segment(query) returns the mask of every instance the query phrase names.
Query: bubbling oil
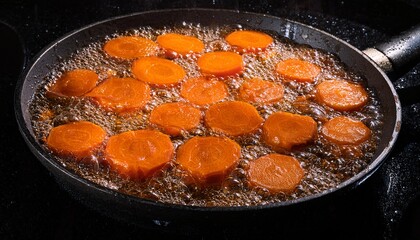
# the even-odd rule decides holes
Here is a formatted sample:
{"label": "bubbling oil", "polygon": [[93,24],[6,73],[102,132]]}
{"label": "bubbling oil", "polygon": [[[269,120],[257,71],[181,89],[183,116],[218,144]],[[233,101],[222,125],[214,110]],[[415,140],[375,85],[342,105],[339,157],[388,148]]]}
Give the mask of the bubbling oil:
{"label": "bubbling oil", "polygon": [[[142,181],[134,181],[121,177],[110,169],[103,161],[103,145],[91,158],[89,164],[77,162],[72,159],[55,156],[50,152],[52,157],[68,169],[82,177],[105,187],[140,198],[150,199],[165,203],[201,206],[244,206],[261,205],[295,199],[319,193],[332,188],[355,175],[368,166],[372,159],[380,136],[383,118],[378,100],[373,89],[366,88],[369,95],[369,102],[360,111],[350,112],[339,112],[314,102],[314,86],[322,79],[341,79],[367,85],[364,78],[350,71],[332,54],[306,46],[294,43],[289,40],[270,32],[275,42],[263,52],[243,54],[245,69],[242,75],[232,76],[220,79],[228,85],[229,95],[224,101],[236,100],[239,88],[244,80],[255,77],[284,84],[284,97],[280,102],[266,105],[253,104],[264,119],[278,111],[284,111],[311,116],[318,124],[318,132],[325,121],[333,117],[344,115],[364,122],[372,131],[372,138],[358,147],[338,147],[327,142],[320,134],[313,143],[286,153],[297,158],[305,171],[305,176],[292,194],[271,194],[265,188],[250,188],[247,183],[247,171],[249,162],[274,151],[261,142],[261,129],[250,135],[230,138],[241,144],[241,160],[221,185],[205,187],[184,182],[187,175],[177,164],[175,155],[170,163],[153,177]],[[180,95],[180,84],[165,88],[151,87],[151,99],[143,109],[133,113],[121,115],[104,110],[87,98],[81,97],[58,98],[50,99],[46,97],[47,88],[66,71],[81,68],[90,69],[98,73],[100,82],[110,77],[134,77],[130,71],[131,61],[109,57],[101,48],[108,39],[123,35],[140,36],[155,40],[159,35],[170,32],[195,36],[205,43],[205,52],[234,50],[223,38],[229,33],[242,27],[238,26],[205,27],[185,23],[183,27],[167,27],[160,29],[153,29],[149,27],[143,27],[108,36],[99,42],[93,42],[86,47],[79,49],[68,58],[56,64],[36,92],[30,105],[33,129],[37,139],[48,149],[44,143],[52,127],[74,121],[87,120],[103,127],[110,136],[131,130],[148,129],[160,129],[148,121],[150,113],[156,106],[171,102],[187,102]],[[287,82],[273,71],[277,63],[288,58],[299,58],[313,63],[323,68],[313,83]],[[203,120],[196,129],[171,138],[175,150],[187,140],[195,136],[218,136],[222,135],[207,128]],[[197,77],[201,75],[196,63],[197,55],[172,59],[186,70],[187,76],[184,80],[191,77]],[[204,112],[207,107],[195,106]],[[165,53],[161,49],[159,55],[163,57]],[[303,95],[305,101],[298,101]]]}

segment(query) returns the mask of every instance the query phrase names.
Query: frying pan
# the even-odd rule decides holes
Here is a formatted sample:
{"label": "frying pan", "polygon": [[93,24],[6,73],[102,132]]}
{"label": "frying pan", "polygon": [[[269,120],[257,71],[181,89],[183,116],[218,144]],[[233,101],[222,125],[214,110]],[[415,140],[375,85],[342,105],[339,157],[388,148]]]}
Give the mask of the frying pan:
{"label": "frying pan", "polygon": [[[15,111],[20,130],[28,146],[41,163],[53,174],[59,184],[78,200],[104,214],[133,223],[145,220],[153,220],[156,224],[165,226],[174,221],[191,226],[199,226],[203,224],[217,222],[222,224],[233,222],[255,221],[279,214],[293,214],[294,209],[310,204],[316,204],[342,192],[353,189],[373,174],[384,161],[395,143],[401,124],[401,108],[398,96],[386,72],[390,73],[405,65],[415,62],[419,54],[418,50],[411,47],[415,45],[420,46],[420,26],[398,40],[394,39],[375,48],[369,49],[364,53],[341,40],[327,33],[297,22],[266,15],[226,10],[204,9],[176,9],[157,11],[143,12],[110,19],[90,25],[70,33],[52,43],[41,51],[27,67],[18,81],[15,96]],[[29,103],[36,90],[50,70],[49,66],[53,66],[61,59],[69,57],[74,51],[94,41],[102,40],[107,35],[142,26],[148,26],[159,28],[169,25],[181,25],[183,22],[201,24],[201,26],[236,25],[240,24],[245,28],[258,29],[265,31],[273,31],[298,43],[304,44],[336,54],[348,67],[366,77],[369,86],[375,89],[382,104],[384,119],[384,124],[380,143],[370,165],[358,174],[334,188],[321,193],[294,200],[259,206],[219,207],[203,207],[168,204],[126,195],[98,185],[80,177],[52,159],[34,136],[29,111]]]}

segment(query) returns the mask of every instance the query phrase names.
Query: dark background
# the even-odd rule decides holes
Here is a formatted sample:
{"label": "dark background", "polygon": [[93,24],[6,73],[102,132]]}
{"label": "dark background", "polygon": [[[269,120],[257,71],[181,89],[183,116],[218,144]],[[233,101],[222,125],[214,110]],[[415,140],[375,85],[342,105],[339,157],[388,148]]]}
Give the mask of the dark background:
{"label": "dark background", "polygon": [[[303,22],[334,34],[360,49],[372,46],[420,22],[420,2],[416,0],[372,0],[268,1],[225,1],[219,0],[207,1],[179,0],[133,1],[10,1],[0,0],[0,85],[2,118],[0,128],[0,239],[149,239],[174,238],[197,239],[277,239],[284,237],[299,239],[309,237],[323,239],[420,239],[420,64],[409,69],[408,73],[396,79],[395,86],[400,96],[403,107],[403,123],[400,136],[391,155],[377,172],[359,187],[325,204],[325,208],[297,213],[287,226],[277,224],[276,220],[266,226],[256,225],[252,228],[233,229],[229,227],[222,227],[210,232],[188,232],[176,227],[162,226],[146,220],[144,225],[134,225],[109,218],[81,204],[69,196],[31,153],[20,134],[14,117],[13,98],[16,81],[21,70],[41,49],[62,35],[86,25],[115,16],[156,9],[193,7],[234,9],[269,14]],[[16,38],[10,28],[19,34],[20,40]]]}

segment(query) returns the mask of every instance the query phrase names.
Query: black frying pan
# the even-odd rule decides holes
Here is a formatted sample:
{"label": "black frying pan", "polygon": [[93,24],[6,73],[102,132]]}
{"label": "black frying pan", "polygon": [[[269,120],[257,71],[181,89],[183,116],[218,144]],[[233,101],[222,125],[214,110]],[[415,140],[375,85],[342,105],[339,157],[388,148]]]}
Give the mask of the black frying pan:
{"label": "black frying pan", "polygon": [[[419,27],[413,38],[407,35],[399,41],[398,46],[393,41],[382,45],[377,48],[391,57],[388,58],[378,50],[370,50],[364,51],[377,61],[385,70],[384,72],[374,61],[365,54],[343,41],[327,33],[303,24],[271,16],[227,10],[188,9],[145,12],[119,17],[93,24],[68,34],[54,42],[41,51],[27,67],[18,82],[15,97],[15,108],[17,120],[22,134],[33,153],[46,168],[55,176],[57,181],[77,199],[91,207],[114,217],[132,222],[137,222],[141,219],[160,220],[154,222],[165,225],[173,221],[182,222],[192,226],[198,226],[202,223],[216,221],[222,224],[232,220],[239,222],[253,221],[257,218],[265,219],[273,215],[293,213],[293,209],[309,204],[315,204],[333,195],[355,187],[360,184],[378,169],[390,152],[396,140],[401,124],[401,106],[395,90],[385,71],[391,72],[415,60],[419,55],[419,50],[413,50],[412,45],[420,46]],[[213,25],[240,24],[246,28],[259,29],[267,31],[274,31],[296,42],[334,53],[353,70],[365,76],[368,80],[368,86],[376,89],[384,111],[384,124],[382,137],[372,163],[363,171],[334,188],[322,193],[291,201],[281,202],[262,206],[242,207],[196,207],[165,204],[122,194],[98,185],[80,177],[64,168],[61,164],[51,159],[39,142],[35,139],[31,126],[28,105],[35,91],[45,75],[50,71],[49,67],[55,64],[62,58],[66,58],[77,49],[97,40],[101,40],[107,35],[142,26],[149,26],[159,28],[169,25],[179,25],[183,22],[199,23],[203,26]]]}

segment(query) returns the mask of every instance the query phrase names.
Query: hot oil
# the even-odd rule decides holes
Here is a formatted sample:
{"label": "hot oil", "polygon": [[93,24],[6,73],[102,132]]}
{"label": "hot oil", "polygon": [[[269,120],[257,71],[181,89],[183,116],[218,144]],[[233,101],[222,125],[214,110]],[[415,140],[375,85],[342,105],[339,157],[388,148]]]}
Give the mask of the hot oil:
{"label": "hot oil", "polygon": [[[102,152],[104,145],[87,161],[80,163],[70,158],[53,157],[67,168],[84,178],[103,186],[138,197],[175,204],[205,206],[242,206],[259,205],[295,199],[322,192],[335,187],[342,182],[358,173],[370,163],[381,133],[382,117],[379,104],[372,89],[368,89],[369,97],[368,104],[360,111],[348,113],[341,113],[314,102],[314,86],[323,79],[342,79],[365,84],[365,79],[347,70],[334,55],[294,43],[272,34],[276,41],[267,49],[259,53],[244,53],[245,72],[240,76],[235,76],[219,79],[228,85],[229,95],[224,101],[237,99],[238,89],[245,80],[255,77],[283,84],[285,90],[284,99],[277,103],[266,105],[254,104],[261,116],[265,119],[273,113],[279,111],[284,111],[312,116],[317,121],[319,129],[326,120],[339,115],[346,115],[364,122],[373,132],[373,137],[359,148],[341,148],[330,144],[320,136],[313,143],[286,153],[298,158],[305,171],[305,176],[294,193],[273,195],[263,188],[249,188],[246,179],[249,162],[274,151],[261,142],[261,128],[255,133],[244,136],[231,138],[241,145],[241,160],[221,185],[205,187],[187,183],[188,175],[177,165],[175,156],[165,169],[157,173],[152,178],[141,181],[133,181],[120,176],[110,170],[103,160]],[[90,99],[79,97],[48,99],[45,94],[48,87],[66,71],[79,68],[86,68],[96,71],[102,81],[109,77],[133,77],[130,70],[131,62],[110,57],[103,52],[102,47],[105,41],[119,35],[115,34],[106,38],[101,42],[95,42],[77,51],[69,58],[59,63],[45,79],[45,83],[38,89],[30,106],[34,131],[40,142],[44,142],[51,128],[72,121],[86,120],[102,126],[110,136],[130,130],[149,129],[159,129],[148,121],[150,113],[155,107],[167,102],[186,102],[180,95],[180,85],[175,85],[169,88],[160,88],[151,86],[151,100],[141,111],[125,114],[117,114],[102,109]],[[225,35],[242,27],[238,26],[212,27],[203,27],[185,23],[183,27],[158,29],[144,28],[130,30],[120,35],[136,35],[155,40],[158,35],[169,32],[174,32],[198,37],[206,44],[205,52],[234,50],[223,40]],[[288,58],[300,58],[316,64],[322,68],[322,72],[317,76],[314,83],[305,83],[287,82],[273,71],[277,63]],[[209,130],[203,121],[197,128],[171,139],[176,149],[187,140],[195,136],[218,136],[223,135]],[[198,55],[172,59],[186,70],[187,78],[201,76],[196,63]],[[201,107],[203,116],[207,107]],[[163,50],[159,54],[165,56]]]}

